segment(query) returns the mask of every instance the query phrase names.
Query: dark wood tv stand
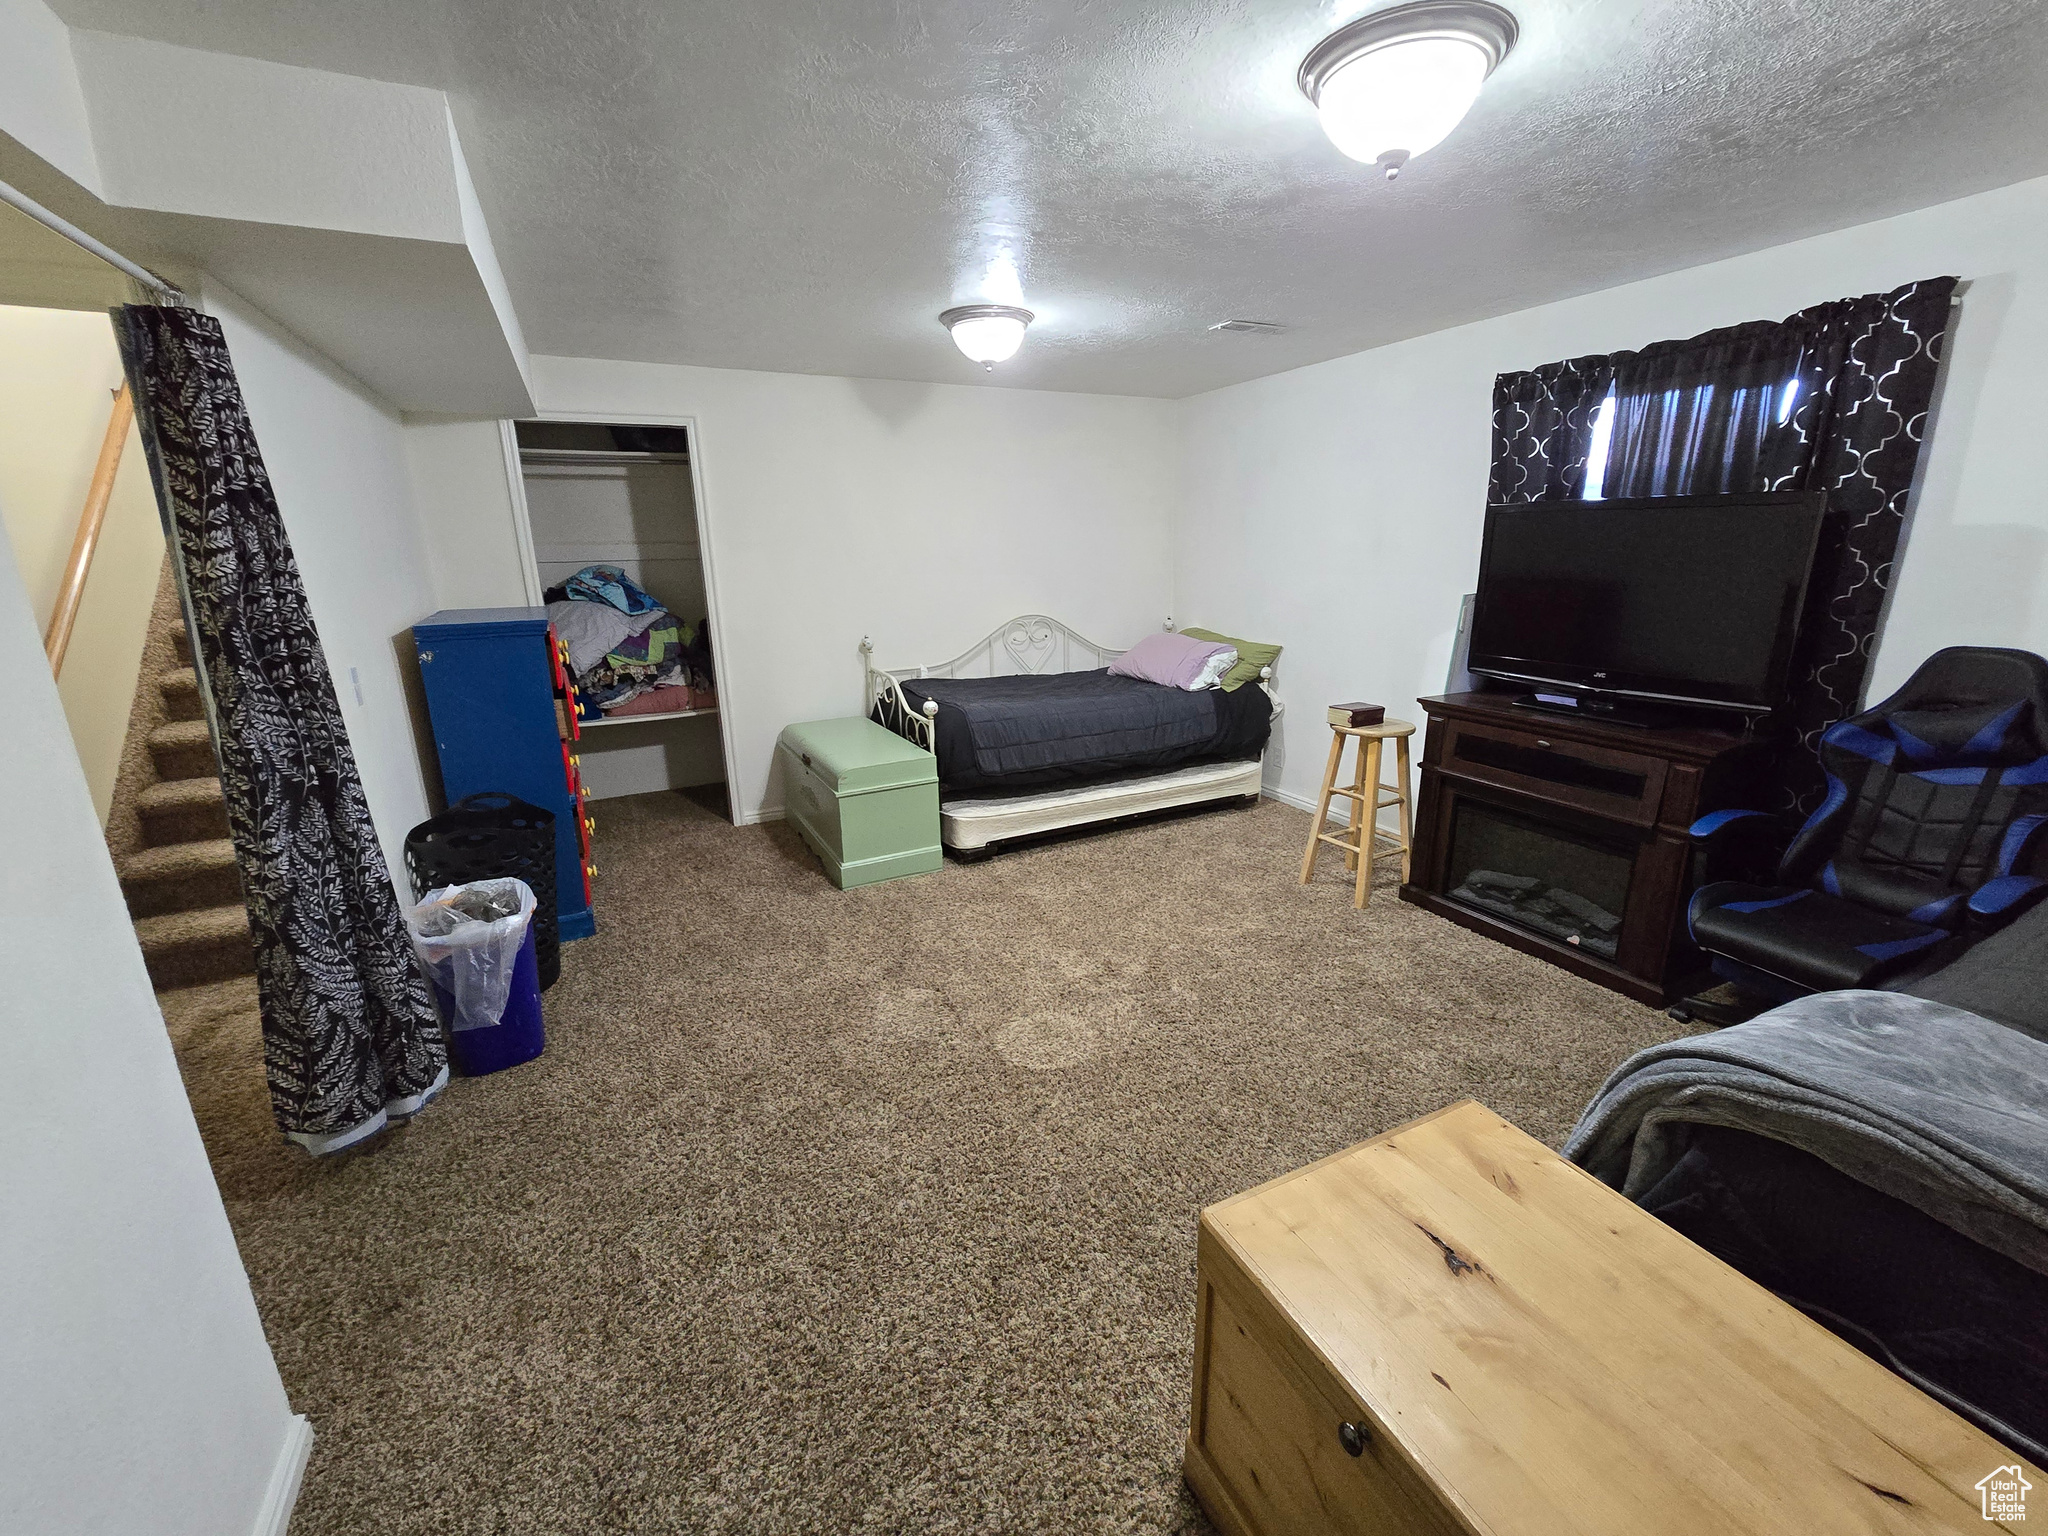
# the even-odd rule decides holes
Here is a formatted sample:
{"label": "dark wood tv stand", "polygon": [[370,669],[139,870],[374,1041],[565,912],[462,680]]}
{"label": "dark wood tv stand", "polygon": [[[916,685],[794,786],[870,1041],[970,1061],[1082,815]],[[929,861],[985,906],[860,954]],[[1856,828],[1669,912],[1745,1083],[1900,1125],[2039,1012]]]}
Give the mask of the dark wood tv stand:
{"label": "dark wood tv stand", "polygon": [[1421,699],[1428,717],[1410,882],[1400,892],[1403,899],[1651,1005],[1663,1005],[1702,963],[1684,930],[1684,911],[1691,894],[1689,825],[1715,809],[1762,805],[1773,751],[1772,739],[1708,725],[1645,728],[1528,709],[1509,692],[1474,692]]}

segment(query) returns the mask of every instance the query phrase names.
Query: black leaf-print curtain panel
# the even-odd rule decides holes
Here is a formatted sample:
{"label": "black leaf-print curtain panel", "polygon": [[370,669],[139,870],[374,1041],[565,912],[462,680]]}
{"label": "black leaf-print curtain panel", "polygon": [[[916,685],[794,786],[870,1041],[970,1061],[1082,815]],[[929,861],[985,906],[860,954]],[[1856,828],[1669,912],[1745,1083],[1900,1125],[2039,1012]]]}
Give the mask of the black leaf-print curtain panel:
{"label": "black leaf-print curtain panel", "polygon": [[276,1122],[290,1138],[317,1152],[335,1151],[422,1107],[447,1081],[446,1047],[432,1001],[411,950],[301,580],[217,320],[200,312],[172,307],[128,306],[112,312],[183,600],[220,760],[222,790],[254,937],[268,1079]]}
{"label": "black leaf-print curtain panel", "polygon": [[1498,376],[1494,390],[1493,501],[1567,499],[1583,495],[1595,413],[1611,386],[1615,403],[1602,492],[1608,499],[1824,489],[1831,505],[1807,595],[1788,715],[1802,749],[1787,754],[1782,777],[1786,811],[1811,809],[1824,785],[1816,752],[1821,733],[1860,707],[1947,335],[1957,278],[1942,277],[1807,308],[1779,322],[1755,322],[1603,357],[1591,357]]}

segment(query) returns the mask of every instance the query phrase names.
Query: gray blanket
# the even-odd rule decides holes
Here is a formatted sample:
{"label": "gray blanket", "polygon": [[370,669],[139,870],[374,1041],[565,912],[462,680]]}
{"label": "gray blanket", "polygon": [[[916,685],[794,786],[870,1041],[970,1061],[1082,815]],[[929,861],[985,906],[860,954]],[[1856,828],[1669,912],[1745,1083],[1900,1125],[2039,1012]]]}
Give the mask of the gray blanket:
{"label": "gray blanket", "polygon": [[1652,1186],[1685,1154],[1689,1123],[1727,1126],[1786,1142],[2040,1273],[2048,1274],[2048,1043],[1943,1003],[1878,991],[1842,991],[1803,998],[1742,1025],[1649,1048],[1624,1063],[1601,1088],[1566,1142],[1565,1155],[1631,1198]]}

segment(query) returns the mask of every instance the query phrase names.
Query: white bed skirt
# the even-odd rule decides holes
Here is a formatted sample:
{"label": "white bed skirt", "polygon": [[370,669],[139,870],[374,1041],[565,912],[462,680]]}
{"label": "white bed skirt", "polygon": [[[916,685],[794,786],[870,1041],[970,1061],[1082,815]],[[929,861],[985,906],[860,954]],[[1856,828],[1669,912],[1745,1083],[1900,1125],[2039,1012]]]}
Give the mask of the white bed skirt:
{"label": "white bed skirt", "polygon": [[942,841],[948,848],[973,851],[1003,840],[1119,817],[1228,798],[1255,797],[1261,793],[1262,758],[1234,762],[1200,765],[1161,773],[1033,794],[944,801],[941,806]]}

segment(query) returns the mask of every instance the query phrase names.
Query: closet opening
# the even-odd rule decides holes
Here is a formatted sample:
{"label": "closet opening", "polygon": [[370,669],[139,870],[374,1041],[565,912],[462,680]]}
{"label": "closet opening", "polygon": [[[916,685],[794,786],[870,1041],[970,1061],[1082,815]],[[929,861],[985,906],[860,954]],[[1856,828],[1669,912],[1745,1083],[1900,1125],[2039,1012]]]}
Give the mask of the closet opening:
{"label": "closet opening", "polygon": [[580,774],[590,800],[669,790],[688,792],[731,819],[729,751],[720,684],[722,664],[692,424],[549,419],[512,423],[524,533],[530,537],[531,581],[566,649],[578,714]]}

